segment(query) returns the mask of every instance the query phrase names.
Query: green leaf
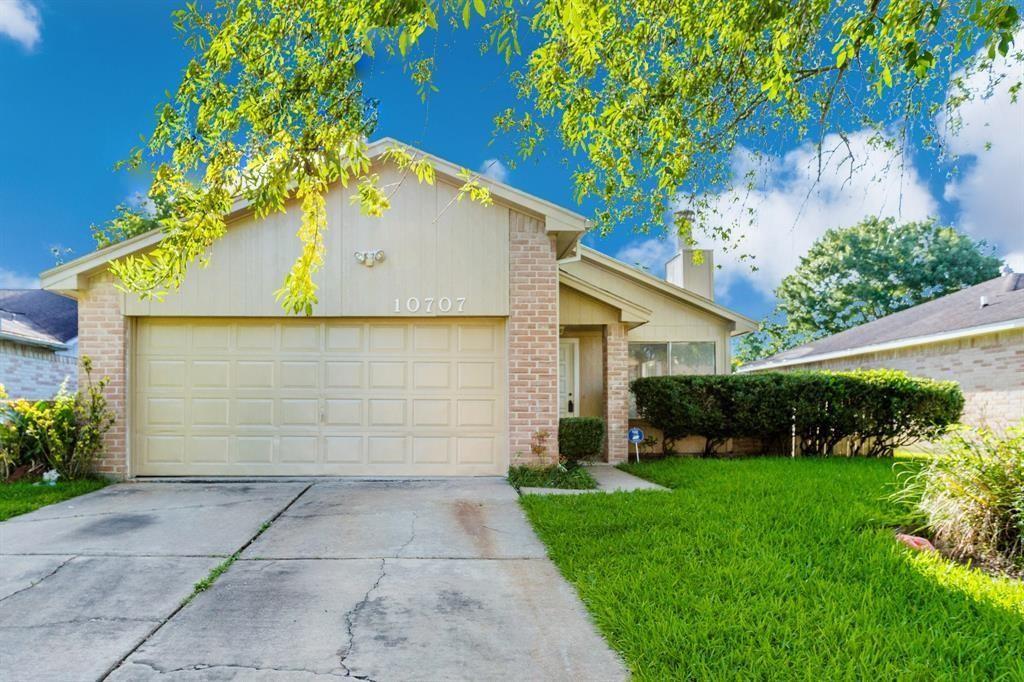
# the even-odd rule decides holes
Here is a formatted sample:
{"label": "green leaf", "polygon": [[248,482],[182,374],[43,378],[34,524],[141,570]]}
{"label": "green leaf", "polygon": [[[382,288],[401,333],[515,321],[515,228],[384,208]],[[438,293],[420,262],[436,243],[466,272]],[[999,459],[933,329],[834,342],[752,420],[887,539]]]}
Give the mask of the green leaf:
{"label": "green leaf", "polygon": [[465,27],[469,28],[470,24],[471,14],[471,4],[470,0],[465,0],[462,12],[462,20]]}
{"label": "green leaf", "polygon": [[480,17],[486,17],[486,8],[485,3],[481,0],[474,0],[474,7],[476,11]]}

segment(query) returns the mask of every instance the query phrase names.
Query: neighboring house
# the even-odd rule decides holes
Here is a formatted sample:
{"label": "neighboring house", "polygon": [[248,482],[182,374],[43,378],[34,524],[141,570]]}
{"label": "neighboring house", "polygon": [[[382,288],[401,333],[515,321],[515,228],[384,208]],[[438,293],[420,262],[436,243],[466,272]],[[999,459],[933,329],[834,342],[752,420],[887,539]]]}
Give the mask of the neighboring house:
{"label": "neighboring house", "polygon": [[66,379],[69,390],[74,390],[77,382],[77,346],[78,326],[77,305],[75,300],[59,294],[39,289],[0,289],[0,380],[9,398],[39,399],[53,397]]}
{"label": "neighboring house", "polygon": [[1010,272],[1002,276],[839,333],[742,366],[740,372],[775,370],[823,369],[836,370],[887,368],[904,370],[913,375],[958,381],[965,395],[964,423],[1002,428],[1024,419],[1024,275]]}
{"label": "neighboring house", "polygon": [[492,190],[493,206],[457,200],[458,167],[431,156],[438,173],[436,186],[401,181],[401,172],[378,158],[393,141],[382,140],[371,147],[380,181],[397,189],[383,218],[364,217],[349,200],[354,188],[331,187],[328,196],[325,266],[317,276],[319,302],[312,317],[285,317],[274,296],[297,254],[297,208],[258,220],[242,203],[230,214],[227,235],[213,246],[208,268],[192,267],[179,291],[168,294],[163,302],[144,301],[116,290],[107,269],[108,261],[155,246],[160,233],[142,235],[43,273],[43,287],[78,297],[82,352],[91,356],[97,373],[111,376],[110,399],[118,417],[100,470],[112,476],[193,475],[502,475],[510,463],[546,462],[556,453],[559,415],[601,415],[608,423],[607,460],[626,459],[630,375],[674,371],[729,371],[729,336],[751,330],[755,323],[711,301],[710,262],[702,274],[676,264],[677,279],[696,290],[674,285],[579,245],[588,222],[581,216],[500,183],[481,179]]}

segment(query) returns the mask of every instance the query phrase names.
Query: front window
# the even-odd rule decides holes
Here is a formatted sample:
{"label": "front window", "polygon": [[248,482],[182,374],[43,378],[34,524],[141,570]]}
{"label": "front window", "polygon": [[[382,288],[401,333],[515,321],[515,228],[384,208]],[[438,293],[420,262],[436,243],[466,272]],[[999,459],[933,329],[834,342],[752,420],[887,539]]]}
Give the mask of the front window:
{"label": "front window", "polygon": [[[703,375],[716,373],[716,344],[712,341],[691,342],[629,343],[629,380],[645,377],[672,375]],[[632,392],[630,398],[630,418],[637,418]]]}

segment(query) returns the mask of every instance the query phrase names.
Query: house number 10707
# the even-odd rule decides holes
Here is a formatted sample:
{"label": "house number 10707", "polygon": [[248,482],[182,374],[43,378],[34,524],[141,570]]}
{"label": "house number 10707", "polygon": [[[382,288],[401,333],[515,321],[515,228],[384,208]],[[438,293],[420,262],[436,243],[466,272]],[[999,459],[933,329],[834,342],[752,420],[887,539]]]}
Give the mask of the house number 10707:
{"label": "house number 10707", "polygon": [[403,312],[414,313],[422,312],[431,313],[435,311],[443,313],[453,312],[462,313],[466,302],[466,297],[457,297],[453,298],[445,296],[440,298],[430,297],[409,297],[403,301],[399,298],[394,298],[394,314]]}

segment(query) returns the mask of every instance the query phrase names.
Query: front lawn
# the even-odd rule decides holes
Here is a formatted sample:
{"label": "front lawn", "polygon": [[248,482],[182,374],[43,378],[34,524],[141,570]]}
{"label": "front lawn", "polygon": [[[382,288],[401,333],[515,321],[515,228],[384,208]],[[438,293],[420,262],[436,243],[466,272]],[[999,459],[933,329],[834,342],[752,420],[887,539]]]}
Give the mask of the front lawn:
{"label": "front lawn", "polygon": [[563,574],[574,583],[602,632],[640,679],[804,679],[808,680],[899,679],[1024,679],[1024,582],[994,578],[933,555],[914,552],[894,542],[892,527],[900,521],[900,510],[887,499],[895,479],[891,460],[762,458],[743,460],[674,459],[628,466],[629,471],[674,489],[671,494],[659,493],[523,497],[521,503]]}
{"label": "front lawn", "polygon": [[107,481],[98,479],[85,479],[73,481],[60,481],[54,486],[38,485],[28,482],[0,483],[0,521],[52,504],[100,489],[107,485]]}

